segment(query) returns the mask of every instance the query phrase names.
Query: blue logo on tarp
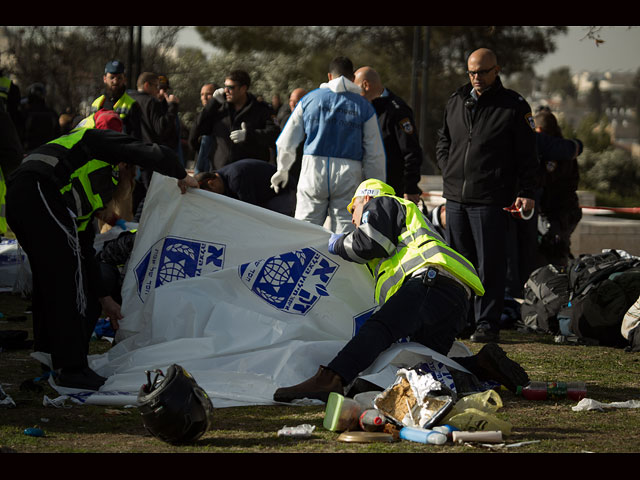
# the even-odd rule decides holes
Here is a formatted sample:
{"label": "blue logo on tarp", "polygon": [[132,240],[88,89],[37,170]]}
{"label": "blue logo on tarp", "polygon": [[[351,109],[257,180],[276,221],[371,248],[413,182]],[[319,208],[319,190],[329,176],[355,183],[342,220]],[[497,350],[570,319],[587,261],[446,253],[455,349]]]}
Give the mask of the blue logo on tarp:
{"label": "blue logo on tarp", "polygon": [[143,302],[152,289],[173,281],[200,276],[205,273],[210,273],[223,269],[226,245],[175,237],[166,237],[155,244],[150,248],[134,269],[138,287],[138,295]]}
{"label": "blue logo on tarp", "polygon": [[265,301],[283,312],[305,316],[321,297],[329,295],[327,287],[338,268],[338,264],[314,249],[310,248],[287,253],[239,266],[239,275],[245,285],[253,292]]}

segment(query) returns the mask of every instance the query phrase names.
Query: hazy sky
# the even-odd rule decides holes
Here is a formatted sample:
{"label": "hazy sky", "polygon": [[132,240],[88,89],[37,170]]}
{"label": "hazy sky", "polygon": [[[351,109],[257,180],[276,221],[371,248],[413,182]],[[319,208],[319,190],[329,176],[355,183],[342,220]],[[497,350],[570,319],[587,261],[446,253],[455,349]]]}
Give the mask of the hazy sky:
{"label": "hazy sky", "polygon": [[[567,35],[562,35],[556,38],[557,49],[555,53],[547,56],[544,60],[534,66],[536,73],[543,76],[553,69],[563,66],[569,66],[573,74],[584,70],[595,71],[604,71],[611,70],[636,72],[640,67],[640,26],[627,27],[623,26],[603,26],[597,34],[605,41],[597,47],[594,41],[584,36],[588,33],[587,27],[581,26],[569,26]],[[187,27],[180,34],[179,44],[208,48],[200,40],[193,27]]]}
{"label": "hazy sky", "polygon": [[582,71],[627,71],[636,72],[640,67],[640,26],[606,26],[599,29],[598,36],[605,41],[597,46],[593,40],[585,37],[588,27],[570,26],[568,34],[557,37],[556,42],[557,48],[556,52],[548,56],[541,62],[533,66],[538,75],[545,75],[551,70],[563,66],[570,66],[572,74]]}

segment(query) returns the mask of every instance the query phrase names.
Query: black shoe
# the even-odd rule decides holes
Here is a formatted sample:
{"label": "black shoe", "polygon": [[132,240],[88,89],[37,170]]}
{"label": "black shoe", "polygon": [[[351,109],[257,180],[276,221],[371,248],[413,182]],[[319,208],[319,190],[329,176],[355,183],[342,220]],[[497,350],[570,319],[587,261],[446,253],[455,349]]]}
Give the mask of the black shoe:
{"label": "black shoe", "polygon": [[98,391],[107,379],[99,375],[91,369],[87,367],[80,369],[71,369],[63,368],[58,371],[55,376],[55,382],[57,386],[84,390]]}
{"label": "black shoe", "polygon": [[307,398],[320,400],[326,404],[329,394],[335,392],[344,395],[344,388],[342,380],[338,374],[325,367],[321,366],[315,375],[301,383],[290,387],[279,388],[275,391],[273,399],[277,402],[282,402],[289,403],[294,400]]}
{"label": "black shoe", "polygon": [[499,342],[499,332],[490,330],[488,327],[478,326],[475,331],[470,337],[470,341],[476,343],[480,343]]}
{"label": "black shoe", "polygon": [[508,358],[506,354],[501,347],[494,343],[488,343],[479,352],[476,356],[475,370],[473,373],[481,380],[492,380],[498,382],[503,385],[511,391],[515,393],[518,386],[526,386],[529,382],[529,377],[525,370],[516,362]]}

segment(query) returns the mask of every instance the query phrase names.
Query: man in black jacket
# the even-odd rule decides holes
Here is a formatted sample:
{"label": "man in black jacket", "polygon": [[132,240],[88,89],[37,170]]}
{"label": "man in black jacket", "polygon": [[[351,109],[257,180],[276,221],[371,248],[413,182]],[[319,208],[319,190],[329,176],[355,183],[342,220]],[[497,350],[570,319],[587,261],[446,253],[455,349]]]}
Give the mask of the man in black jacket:
{"label": "man in black jacket", "polygon": [[[176,124],[179,105],[178,98],[174,95],[168,95],[166,108],[158,98],[160,84],[158,75],[151,72],[144,72],[138,76],[137,85],[137,91],[128,91],[129,95],[133,98],[140,107],[142,112],[141,119],[141,129],[142,141],[146,143],[155,143],[168,146],[175,150],[170,141],[176,134]],[[145,188],[148,189],[153,171],[149,169],[143,169],[141,175]]]}
{"label": "man in black jacket", "polygon": [[269,161],[270,157],[270,148],[275,149],[275,142],[280,132],[279,128],[275,122],[273,112],[267,104],[257,101],[256,97],[249,92],[250,78],[248,74],[241,70],[234,70],[225,79],[224,87],[217,90],[197,119],[196,126],[191,133],[192,139],[204,135],[212,134],[215,138],[215,151],[213,155],[213,168],[217,169],[241,159],[250,158]]}
{"label": "man in black jacket", "polygon": [[512,205],[524,212],[530,212],[535,206],[534,194],[538,181],[538,167],[533,119],[530,106],[518,93],[503,87],[499,75],[500,70],[495,53],[482,47],[468,57],[468,71],[470,82],[456,91],[450,98],[447,104],[436,150],[438,162],[443,178],[443,196],[447,199],[446,215],[448,241],[452,248],[471,260],[477,268],[486,292],[484,296],[476,298],[474,304],[476,329],[470,340],[480,342],[497,341],[499,337],[499,322],[503,307],[506,275],[506,237],[508,213],[503,209]]}
{"label": "man in black jacket", "polygon": [[387,183],[394,188],[396,195],[412,201],[417,204],[422,192],[418,185],[421,177],[420,170],[423,158],[423,153],[419,140],[412,110],[403,100],[383,85],[378,73],[370,67],[366,66],[358,69],[355,73],[354,83],[362,88],[362,95],[370,101],[376,110],[387,157]]}
{"label": "man in black jacket", "polygon": [[290,216],[295,213],[296,188],[288,185],[277,193],[271,187],[270,179],[276,172],[276,166],[261,160],[249,159],[242,159],[211,172],[201,172],[194,175],[202,189],[219,194]]}

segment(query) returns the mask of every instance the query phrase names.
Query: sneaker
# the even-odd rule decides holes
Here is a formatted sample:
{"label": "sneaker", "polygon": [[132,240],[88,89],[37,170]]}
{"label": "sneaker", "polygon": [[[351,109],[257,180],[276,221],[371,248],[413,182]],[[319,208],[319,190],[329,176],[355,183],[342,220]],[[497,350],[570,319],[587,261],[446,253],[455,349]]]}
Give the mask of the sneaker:
{"label": "sneaker", "polygon": [[515,393],[518,386],[526,386],[529,382],[529,377],[525,370],[516,362],[508,358],[506,354],[501,347],[494,343],[488,343],[479,352],[476,356],[476,362],[475,366],[478,371],[472,372],[482,380],[492,380],[498,382],[503,385],[511,391]]}
{"label": "sneaker", "polygon": [[275,391],[273,399],[277,402],[282,402],[289,403],[297,399],[317,399],[326,403],[330,393],[334,392],[344,395],[344,387],[340,376],[328,368],[321,366],[315,375],[301,383],[290,387],[279,388]]}
{"label": "sneaker", "polygon": [[499,332],[490,330],[488,327],[478,326],[475,331],[470,337],[470,341],[476,343],[480,343],[499,342]]}
{"label": "sneaker", "polygon": [[91,369],[87,367],[80,369],[71,369],[63,368],[57,371],[55,377],[55,382],[57,386],[85,390],[98,391],[102,385],[106,382],[106,378],[99,375]]}

